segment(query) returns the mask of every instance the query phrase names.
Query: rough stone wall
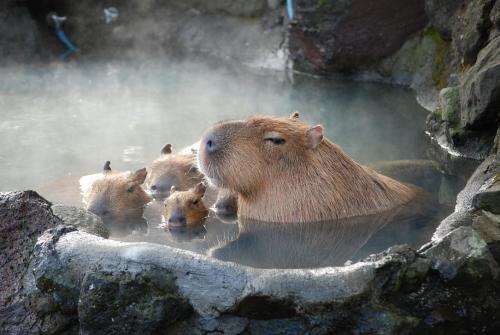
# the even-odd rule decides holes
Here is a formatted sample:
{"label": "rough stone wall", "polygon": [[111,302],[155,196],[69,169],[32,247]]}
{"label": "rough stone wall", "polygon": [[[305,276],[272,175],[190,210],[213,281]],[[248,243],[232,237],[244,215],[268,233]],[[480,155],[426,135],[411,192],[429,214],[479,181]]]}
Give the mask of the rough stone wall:
{"label": "rough stone wall", "polygon": [[397,51],[410,35],[422,29],[427,23],[423,0],[400,1],[394,0],[362,0],[334,1],[303,0],[297,1],[295,18],[290,31],[289,41],[291,56],[298,68],[315,72],[326,73],[334,71],[355,70],[361,66],[366,66],[392,54]]}

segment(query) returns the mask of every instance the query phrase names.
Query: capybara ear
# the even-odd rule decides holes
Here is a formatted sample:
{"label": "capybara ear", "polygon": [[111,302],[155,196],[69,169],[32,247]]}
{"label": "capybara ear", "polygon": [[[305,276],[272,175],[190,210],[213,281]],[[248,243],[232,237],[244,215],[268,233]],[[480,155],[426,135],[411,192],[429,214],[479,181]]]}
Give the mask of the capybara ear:
{"label": "capybara ear", "polygon": [[147,176],[147,171],[145,167],[134,172],[130,177],[130,179],[138,184],[143,184]]}
{"label": "capybara ear", "polygon": [[111,172],[110,161],[106,161],[103,168],[103,173],[106,173]]}
{"label": "capybara ear", "polygon": [[300,114],[298,113],[300,112],[296,111],[294,112],[290,115],[290,119],[295,120],[299,119]]}
{"label": "capybara ear", "polygon": [[306,146],[311,149],[315,149],[321,142],[323,138],[323,127],[320,125],[316,125],[311,127],[310,127],[305,130],[306,140]]}
{"label": "capybara ear", "polygon": [[169,143],[167,144],[161,149],[161,153],[164,154],[168,154],[172,153],[172,145]]}
{"label": "capybara ear", "polygon": [[172,185],[170,189],[170,195],[171,195],[177,191],[175,185]]}
{"label": "capybara ear", "polygon": [[197,195],[202,196],[204,195],[206,190],[206,186],[205,183],[201,182],[195,186],[194,191]]}

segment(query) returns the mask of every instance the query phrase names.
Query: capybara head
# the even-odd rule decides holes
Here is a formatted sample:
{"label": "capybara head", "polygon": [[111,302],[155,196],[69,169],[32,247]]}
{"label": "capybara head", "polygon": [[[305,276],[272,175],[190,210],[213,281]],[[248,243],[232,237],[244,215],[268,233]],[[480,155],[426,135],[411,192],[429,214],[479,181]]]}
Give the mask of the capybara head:
{"label": "capybara head", "polygon": [[102,173],[96,176],[89,186],[83,189],[83,202],[86,209],[99,216],[106,221],[122,222],[137,219],[142,217],[145,205],[152,200],[141,186],[146,178],[147,172],[145,168],[132,172],[116,172],[111,170],[109,160],[105,165]]}
{"label": "capybara head", "polygon": [[315,149],[323,139],[323,127],[319,126],[308,127],[298,121],[298,113],[294,113],[290,118],[276,118],[263,116],[250,118],[246,121],[238,121],[219,123],[205,133],[201,141],[198,155],[199,165],[203,173],[217,186],[231,189],[248,196],[261,189],[262,184],[268,183],[277,178],[285,171],[293,171],[293,168],[312,158]]}
{"label": "capybara head", "polygon": [[216,185],[238,194],[238,216],[264,221],[283,222],[305,222],[335,219],[353,216],[373,214],[407,202],[415,195],[414,189],[382,175],[355,162],[337,146],[323,136],[323,129],[321,125],[309,126],[299,121],[299,115],[295,112],[288,118],[279,118],[267,116],[258,116],[242,121],[233,121],[218,123],[207,131],[201,139],[198,154],[198,167]]}
{"label": "capybara head", "polygon": [[196,154],[192,152],[185,152],[173,153],[171,144],[166,144],[161,151],[161,156],[152,163],[152,167],[147,182],[148,187],[151,194],[155,199],[163,199],[169,196],[172,185],[178,190],[187,190],[203,180],[203,176],[196,167]]}
{"label": "capybara head", "polygon": [[208,215],[208,209],[203,200],[206,189],[206,185],[201,182],[194,187],[186,191],[178,191],[173,185],[172,187],[170,196],[164,201],[164,209],[163,214],[165,222],[167,222],[170,227],[180,227],[200,225]]}

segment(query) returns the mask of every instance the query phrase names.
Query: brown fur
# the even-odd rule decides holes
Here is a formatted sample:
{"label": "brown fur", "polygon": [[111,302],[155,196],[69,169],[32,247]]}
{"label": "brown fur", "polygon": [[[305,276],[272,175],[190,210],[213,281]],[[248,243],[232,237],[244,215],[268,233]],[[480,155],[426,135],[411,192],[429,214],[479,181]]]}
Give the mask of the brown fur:
{"label": "brown fur", "polygon": [[161,151],[161,156],[152,163],[152,167],[147,182],[148,187],[153,196],[158,199],[162,199],[168,197],[172,186],[179,190],[187,190],[199,183],[203,181],[204,177],[196,167],[196,154],[186,150],[176,153],[172,153],[171,145],[167,144]]}
{"label": "brown fur", "polygon": [[134,172],[123,172],[111,171],[107,163],[102,173],[97,175],[91,176],[92,180],[88,186],[82,185],[83,197],[83,201],[85,208],[107,220],[120,222],[142,218],[144,206],[152,200],[150,196],[145,192],[141,186],[145,179],[147,174],[146,169],[141,169]]}
{"label": "brown fur", "polygon": [[165,222],[170,223],[171,216],[175,213],[184,217],[186,226],[194,226],[202,224],[205,219],[208,215],[208,209],[202,198],[205,193],[206,187],[203,183],[199,183],[194,187],[186,191],[177,191],[174,186],[172,189],[171,195],[165,200],[164,205],[163,215]]}
{"label": "brown fur", "polygon": [[[204,181],[206,177],[197,169],[196,151],[199,143],[196,143],[191,146],[183,149],[177,153],[173,152],[171,144],[166,144],[161,151],[161,156],[152,163],[152,167],[147,182],[150,192],[155,199],[164,199],[169,196],[171,187],[174,186],[177,191],[185,191]],[[235,215],[237,211],[237,196],[230,193],[226,190],[209,187],[204,198],[205,203],[210,206],[214,204],[214,211],[224,214],[231,214]]]}
{"label": "brown fur", "polygon": [[[277,118],[266,116],[253,117],[246,121],[236,121],[217,124],[206,133],[202,139],[198,156],[200,169],[216,184],[238,193],[238,216],[264,221],[279,222],[309,222],[343,218],[377,213],[411,201],[418,192],[416,187],[397,182],[355,162],[337,146],[322,136],[322,126],[310,127],[301,123],[295,114],[290,118]],[[216,153],[211,154],[207,149],[209,140],[214,140],[220,147]],[[278,145],[268,139],[279,139],[287,141]]]}

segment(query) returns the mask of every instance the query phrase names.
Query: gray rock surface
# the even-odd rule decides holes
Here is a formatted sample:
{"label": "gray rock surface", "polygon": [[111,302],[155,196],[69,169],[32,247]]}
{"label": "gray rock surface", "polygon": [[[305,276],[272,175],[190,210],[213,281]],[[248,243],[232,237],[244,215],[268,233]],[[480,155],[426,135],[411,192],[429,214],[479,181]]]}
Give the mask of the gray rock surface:
{"label": "gray rock surface", "polygon": [[431,24],[444,38],[451,39],[453,25],[457,18],[457,12],[460,8],[466,2],[462,0],[425,0],[425,10]]}
{"label": "gray rock surface", "polygon": [[432,259],[432,267],[440,272],[441,276],[446,280],[450,280],[454,279],[459,275],[464,276],[464,280],[482,280],[485,276],[493,280],[497,278],[499,270],[498,265],[489,250],[485,241],[481,238],[479,234],[470,227],[459,227],[443,237],[441,241],[424,252],[425,255]]}
{"label": "gray rock surface", "polygon": [[[294,23],[290,31],[289,42],[291,55],[297,68],[315,72],[326,72],[355,69],[361,65],[366,65],[392,54],[399,49],[406,39],[412,34],[422,29],[427,23],[423,0],[414,0],[402,2],[395,0],[369,0],[323,1],[307,0],[297,2]],[[398,15],[391,15],[397,11]]]}
{"label": "gray rock surface", "polygon": [[71,206],[61,205],[52,205],[52,212],[63,221],[65,225],[73,225],[79,230],[92,234],[105,238],[109,238],[109,231],[104,225],[100,217],[82,208],[75,207]]}
{"label": "gray rock surface", "polygon": [[490,42],[479,54],[477,58],[477,62],[468,70],[464,76],[462,85],[460,90],[461,108],[460,122],[462,127],[469,129],[480,129],[483,131],[495,132],[500,122],[500,36]]}
{"label": "gray rock surface", "polygon": [[82,281],[80,294],[78,302],[78,310],[80,329],[80,334],[114,334],[127,333],[150,334],[166,328],[173,323],[191,313],[190,305],[179,295],[175,285],[175,278],[167,271],[155,268],[138,273],[122,272],[109,272],[103,271],[87,273]]}
{"label": "gray rock surface", "polygon": [[42,327],[42,322],[37,318],[36,313],[29,310],[29,300],[25,294],[28,285],[23,281],[24,276],[28,275],[33,249],[38,238],[46,229],[62,224],[60,219],[52,215],[49,202],[39,196],[36,192],[30,191],[20,192],[0,193],[0,269],[0,317],[0,329],[10,334],[23,334],[35,332]]}
{"label": "gray rock surface", "polygon": [[452,29],[452,47],[458,54],[460,58],[460,63],[465,64],[474,64],[477,55],[486,42],[488,37],[488,33],[491,23],[489,20],[489,14],[493,5],[496,0],[472,0],[466,3],[466,9],[457,11],[457,16]]}

